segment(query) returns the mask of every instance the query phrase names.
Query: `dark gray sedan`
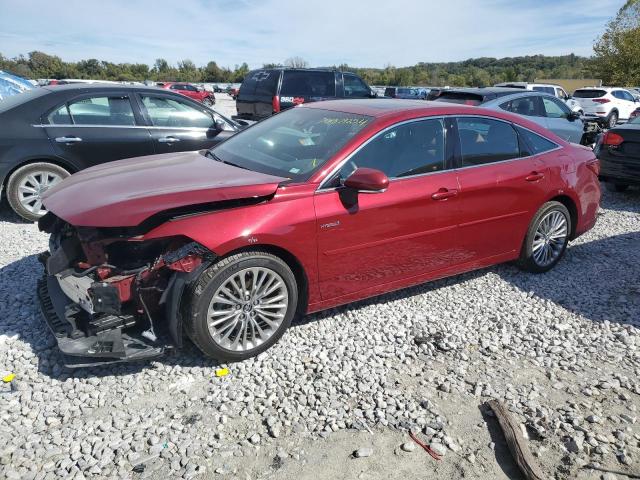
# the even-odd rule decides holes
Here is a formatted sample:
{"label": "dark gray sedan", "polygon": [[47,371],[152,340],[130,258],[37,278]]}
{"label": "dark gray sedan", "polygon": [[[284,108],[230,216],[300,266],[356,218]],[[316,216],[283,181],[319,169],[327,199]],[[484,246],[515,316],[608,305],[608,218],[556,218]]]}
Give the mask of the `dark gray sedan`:
{"label": "dark gray sedan", "polygon": [[237,132],[242,126],[207,107],[182,95],[161,88],[102,84],[73,84],[38,88],[0,100],[0,193],[4,190],[10,206],[20,216],[28,220],[36,220],[46,213],[41,201],[41,194],[50,187],[72,173],[91,166],[115,160],[161,153],[207,149]]}

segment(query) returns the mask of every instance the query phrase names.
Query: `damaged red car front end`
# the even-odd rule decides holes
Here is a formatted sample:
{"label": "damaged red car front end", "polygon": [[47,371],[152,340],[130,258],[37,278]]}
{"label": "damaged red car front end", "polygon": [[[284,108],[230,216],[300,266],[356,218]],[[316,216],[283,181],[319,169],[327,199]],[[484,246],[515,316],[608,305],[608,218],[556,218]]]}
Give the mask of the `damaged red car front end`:
{"label": "damaged red car front end", "polygon": [[167,347],[181,347],[180,303],[185,289],[216,257],[207,249],[185,237],[170,238],[153,241],[139,241],[136,236],[128,237],[120,232],[88,227],[73,227],[51,213],[40,220],[40,229],[51,234],[50,251],[39,255],[47,274],[39,281],[38,292],[43,313],[58,342],[67,366],[75,367],[152,358],[164,354]]}

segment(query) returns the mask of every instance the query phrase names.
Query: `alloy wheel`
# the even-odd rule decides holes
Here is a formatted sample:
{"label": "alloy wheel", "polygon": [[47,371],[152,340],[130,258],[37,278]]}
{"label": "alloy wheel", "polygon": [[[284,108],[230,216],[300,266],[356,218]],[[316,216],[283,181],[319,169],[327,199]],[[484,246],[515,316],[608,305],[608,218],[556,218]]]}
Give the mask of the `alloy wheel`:
{"label": "alloy wheel", "polygon": [[532,248],[533,258],[536,264],[541,267],[547,267],[555,261],[561,255],[568,236],[568,221],[565,215],[561,211],[553,210],[542,217],[539,223],[534,236]]}
{"label": "alloy wheel", "polygon": [[62,178],[59,174],[45,170],[32,172],[22,178],[18,185],[18,198],[22,207],[36,215],[42,215],[46,213],[46,209],[43,208],[42,201],[42,196],[49,188],[62,180]]}
{"label": "alloy wheel", "polygon": [[289,298],[287,287],[282,277],[273,270],[263,267],[251,267],[239,271],[227,278],[216,291],[209,305],[207,312],[208,328],[213,340],[221,347],[233,351],[246,351],[254,349],[266,341],[278,330],[284,319],[288,308]]}

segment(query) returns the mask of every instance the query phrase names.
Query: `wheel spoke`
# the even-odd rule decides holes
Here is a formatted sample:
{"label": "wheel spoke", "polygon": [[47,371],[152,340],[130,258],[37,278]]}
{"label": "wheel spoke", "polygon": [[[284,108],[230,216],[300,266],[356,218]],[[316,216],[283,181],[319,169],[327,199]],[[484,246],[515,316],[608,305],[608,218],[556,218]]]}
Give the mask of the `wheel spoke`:
{"label": "wheel spoke", "polygon": [[220,347],[232,351],[250,351],[266,341],[279,329],[289,308],[289,293],[282,277],[274,271],[265,267],[250,267],[231,274],[218,288],[212,297],[208,310],[208,328],[212,338]]}

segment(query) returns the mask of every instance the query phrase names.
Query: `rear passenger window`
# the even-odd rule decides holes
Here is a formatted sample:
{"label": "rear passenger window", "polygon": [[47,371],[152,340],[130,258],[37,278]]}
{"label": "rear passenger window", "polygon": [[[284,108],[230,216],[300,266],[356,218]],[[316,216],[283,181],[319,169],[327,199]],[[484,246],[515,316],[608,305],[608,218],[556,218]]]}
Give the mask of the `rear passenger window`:
{"label": "rear passenger window", "polygon": [[462,167],[474,166],[516,158],[520,156],[518,138],[514,129],[511,125],[505,122],[484,118],[462,117],[457,120],[461,151]]}
{"label": "rear passenger window", "polygon": [[532,97],[528,97],[518,98],[502,104],[501,107],[505,110],[521,115],[528,116],[543,116],[539,110],[538,97],[530,96]]}
{"label": "rear passenger window", "polygon": [[516,127],[517,130],[520,137],[523,141],[523,156],[530,156],[540,154],[554,149],[558,147],[558,145],[535,133],[521,127]]}
{"label": "rear passenger window", "polygon": [[342,179],[346,179],[356,168],[365,167],[381,170],[390,178],[396,178],[435,172],[443,170],[445,166],[445,146],[443,121],[439,119],[430,119],[407,123],[388,130],[380,134],[354,155],[344,166],[338,174]]}
{"label": "rear passenger window", "polygon": [[285,70],[283,74],[283,78],[280,96],[297,97],[335,97],[336,93],[335,84],[335,76],[334,72],[309,71],[289,71]]}
{"label": "rear passenger window", "polygon": [[116,96],[118,97],[97,97],[85,98],[68,104],[68,109],[75,125],[102,125],[133,126],[135,123],[133,111],[128,97]]}

